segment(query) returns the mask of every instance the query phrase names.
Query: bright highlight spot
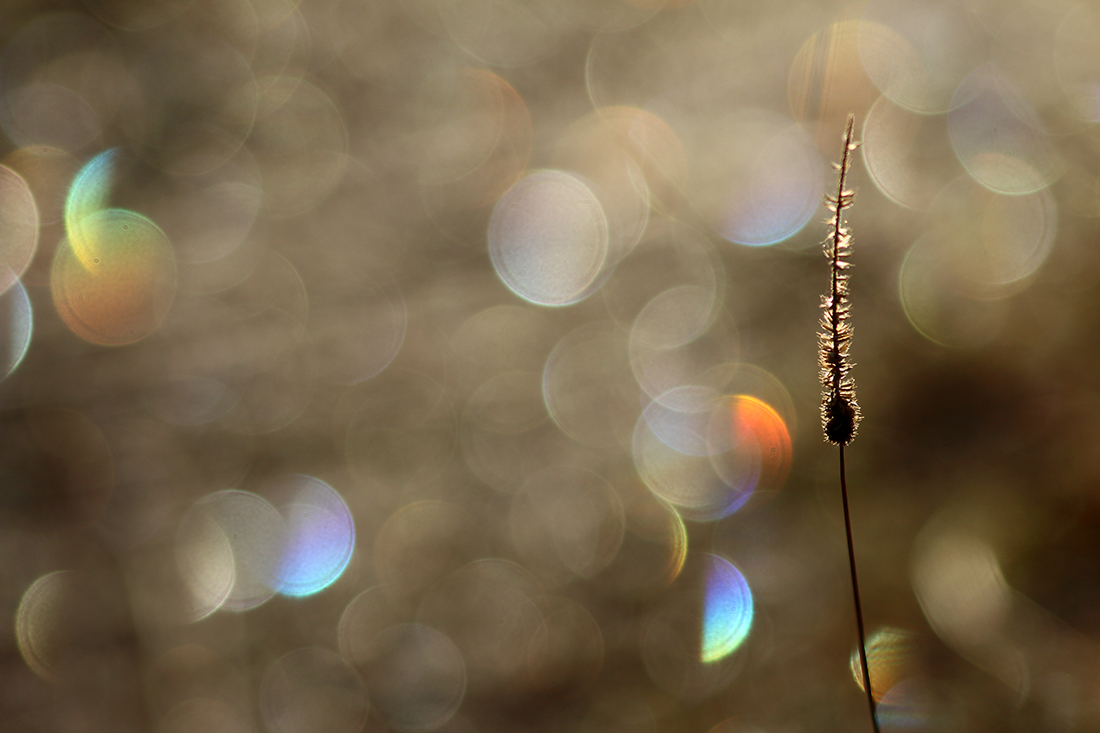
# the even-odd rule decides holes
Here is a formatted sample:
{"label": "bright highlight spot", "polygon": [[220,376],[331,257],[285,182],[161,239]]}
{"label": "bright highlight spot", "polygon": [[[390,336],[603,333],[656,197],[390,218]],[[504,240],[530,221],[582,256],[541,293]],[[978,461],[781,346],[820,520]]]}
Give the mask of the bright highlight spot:
{"label": "bright highlight spot", "polygon": [[[917,646],[914,634],[898,628],[886,627],[875,632],[868,638],[866,652],[869,671],[872,683],[872,694],[876,700],[880,701],[903,680],[913,676]],[[849,659],[854,679],[861,689],[866,690],[858,650],[854,649]]]}
{"label": "bright highlight spot", "polygon": [[177,279],[175,256],[164,232],[148,218],[130,211],[106,208],[117,163],[117,149],[110,149],[93,158],[77,175],[70,189],[64,216],[67,240],[59,244],[52,264],[50,284],[55,305],[61,318],[76,335],[90,342],[105,345],[122,345],[135,342],[151,334],[164,319],[174,299]]}
{"label": "bright highlight spot", "polygon": [[89,269],[95,262],[96,253],[91,249],[90,239],[93,235],[85,223],[90,216],[106,208],[117,165],[118,152],[115,147],[101,153],[86,164],[76,176],[71,186],[65,205],[64,222],[70,245],[77,257]]}
{"label": "bright highlight spot", "polygon": [[33,316],[31,304],[27,293],[21,282],[13,278],[12,286],[0,296],[0,379],[6,378],[17,368],[26,354],[30,344],[33,328]]}
{"label": "bright highlight spot", "polygon": [[90,342],[105,345],[122,345],[135,342],[149,335],[161,324],[173,301],[176,288],[176,269],[175,258],[166,236],[156,224],[140,214],[118,209],[105,209],[80,219],[76,227],[76,238],[59,245],[51,270],[51,287],[56,308],[67,326],[78,336]]}
{"label": "bright highlight spot", "polygon": [[320,480],[307,476],[295,475],[282,480],[280,488],[290,500],[280,508],[286,522],[286,540],[276,573],[279,593],[290,596],[307,596],[319,592],[336,581],[347,567],[353,551],[355,534],[353,518],[345,502],[333,488]]}
{"label": "bright highlight spot", "polygon": [[516,294],[533,303],[550,306],[564,306],[583,300],[600,286],[609,247],[609,227],[601,204],[589,187],[578,178],[563,172],[546,170],[532,174],[513,186],[497,203],[490,221],[488,233],[489,252],[493,266],[501,280]]}
{"label": "bright highlight spot", "polygon": [[721,396],[704,387],[684,386],[666,392],[645,409],[636,426],[633,445],[635,464],[646,485],[658,496],[673,505],[683,518],[699,521],[711,521],[730,515],[744,505],[758,489],[774,490],[783,486],[790,468],[792,456],[791,439],[785,423],[776,411],[760,399],[746,395]]}
{"label": "bright highlight spot", "polygon": [[[731,448],[752,453],[760,469],[758,489],[777,489],[782,487],[788,475],[792,460],[792,443],[786,424],[775,409],[760,399],[747,395],[737,395],[729,399],[730,434],[733,439]],[[721,461],[716,466],[717,474],[725,476]]]}
{"label": "bright highlight spot", "polygon": [[715,662],[727,656],[739,647],[749,633],[753,615],[753,604],[751,592],[745,579],[736,567],[721,557],[708,554],[707,563],[701,653],[701,661],[706,662]]}

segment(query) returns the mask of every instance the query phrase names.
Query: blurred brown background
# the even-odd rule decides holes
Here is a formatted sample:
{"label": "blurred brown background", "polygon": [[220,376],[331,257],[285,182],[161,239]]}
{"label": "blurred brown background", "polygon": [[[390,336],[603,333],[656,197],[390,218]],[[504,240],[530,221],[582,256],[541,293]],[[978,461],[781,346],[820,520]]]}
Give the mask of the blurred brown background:
{"label": "blurred brown background", "polygon": [[1100,257],[1100,9],[1088,2],[880,0],[852,3],[715,0],[6,0],[0,18],[0,410],[0,729],[33,732],[552,731],[556,733],[782,733],[870,730],[852,659],[855,639],[835,450],[820,438],[815,334],[828,269],[819,249],[846,116],[856,116],[852,275],[855,377],[864,420],[846,459],[873,683],[884,731],[1100,731],[1100,381],[1097,376]]}

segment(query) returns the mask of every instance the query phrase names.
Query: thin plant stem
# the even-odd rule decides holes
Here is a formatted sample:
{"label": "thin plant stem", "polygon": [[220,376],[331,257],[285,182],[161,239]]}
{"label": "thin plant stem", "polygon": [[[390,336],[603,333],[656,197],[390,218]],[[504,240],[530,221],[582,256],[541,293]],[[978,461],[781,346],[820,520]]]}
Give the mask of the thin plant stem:
{"label": "thin plant stem", "polygon": [[824,253],[831,263],[830,293],[821,300],[825,315],[821,321],[819,367],[823,390],[821,409],[822,425],[825,439],[839,447],[841,489],[850,569],[858,634],[858,650],[863,681],[875,733],[880,733],[867,660],[865,634],[857,575],[846,482],[844,447],[854,439],[861,417],[859,406],[855,398],[855,386],[850,373],[852,365],[848,355],[852,334],[848,293],[848,256],[853,238],[844,221],[844,211],[853,205],[854,193],[845,187],[852,153],[860,143],[853,141],[854,115],[849,115],[844,136],[844,147],[840,162],[833,165],[838,172],[836,197],[826,195],[825,203],[833,215],[828,219],[829,231],[824,244]]}
{"label": "thin plant stem", "polygon": [[847,545],[859,644],[858,651],[862,674],[872,722],[875,733],[880,733],[876,713],[876,705],[873,694],[866,652],[864,624],[857,575],[845,473],[844,445],[839,445],[840,463],[840,480],[847,541]]}

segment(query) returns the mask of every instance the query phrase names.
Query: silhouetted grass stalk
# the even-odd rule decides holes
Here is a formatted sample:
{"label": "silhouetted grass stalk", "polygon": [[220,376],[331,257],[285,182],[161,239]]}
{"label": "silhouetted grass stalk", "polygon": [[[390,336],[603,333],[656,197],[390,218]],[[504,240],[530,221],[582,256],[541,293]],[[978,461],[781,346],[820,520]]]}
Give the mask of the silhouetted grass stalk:
{"label": "silhouetted grass stalk", "polygon": [[852,205],[854,193],[846,189],[846,179],[852,153],[859,145],[852,140],[854,117],[850,115],[847,122],[841,161],[834,165],[839,174],[836,197],[826,196],[826,204],[833,214],[828,221],[830,229],[823,246],[825,255],[830,260],[831,280],[829,293],[822,301],[824,316],[821,322],[819,367],[823,390],[821,413],[823,430],[828,441],[839,446],[840,481],[859,644],[858,649],[863,681],[875,733],[879,733],[875,704],[867,660],[864,627],[856,567],[845,472],[844,448],[855,436],[861,416],[855,397],[854,383],[850,375],[851,364],[848,354],[852,333],[847,281],[848,257],[851,244],[851,234],[844,224],[843,212]]}

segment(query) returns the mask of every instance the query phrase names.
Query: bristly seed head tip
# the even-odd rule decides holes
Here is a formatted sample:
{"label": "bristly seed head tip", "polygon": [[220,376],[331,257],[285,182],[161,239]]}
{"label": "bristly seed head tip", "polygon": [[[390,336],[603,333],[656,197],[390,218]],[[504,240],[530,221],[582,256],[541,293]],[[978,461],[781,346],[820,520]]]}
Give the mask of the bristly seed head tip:
{"label": "bristly seed head tip", "polygon": [[830,292],[822,300],[824,316],[821,322],[819,366],[823,392],[821,407],[822,428],[828,442],[844,446],[854,439],[861,417],[850,372],[852,365],[848,355],[853,330],[849,322],[850,306],[848,299],[847,269],[851,266],[847,259],[851,244],[851,233],[844,225],[843,212],[853,204],[854,192],[846,188],[846,177],[851,161],[850,153],[860,144],[853,140],[854,115],[850,115],[847,122],[842,159],[833,166],[839,172],[836,196],[825,195],[825,203],[832,215],[826,221],[829,231],[823,245],[825,255],[830,261]]}

